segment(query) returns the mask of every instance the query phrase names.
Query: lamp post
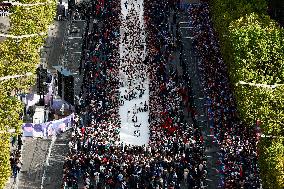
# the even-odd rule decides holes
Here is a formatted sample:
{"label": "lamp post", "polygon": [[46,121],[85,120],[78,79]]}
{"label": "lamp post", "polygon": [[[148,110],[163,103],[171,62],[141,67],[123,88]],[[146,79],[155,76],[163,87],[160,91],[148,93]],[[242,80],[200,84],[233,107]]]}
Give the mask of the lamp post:
{"label": "lamp post", "polygon": [[[40,96],[40,102],[41,106],[43,104],[43,105],[45,104],[44,101],[44,95],[47,83],[46,84],[47,76],[47,69],[44,69],[42,64],[40,64],[40,65],[37,69],[37,92]],[[43,103],[42,102],[43,100]]]}

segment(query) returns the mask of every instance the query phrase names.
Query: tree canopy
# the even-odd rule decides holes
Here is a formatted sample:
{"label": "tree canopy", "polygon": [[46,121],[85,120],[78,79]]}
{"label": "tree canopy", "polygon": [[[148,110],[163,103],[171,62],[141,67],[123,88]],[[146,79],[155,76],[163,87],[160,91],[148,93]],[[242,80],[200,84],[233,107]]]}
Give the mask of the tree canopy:
{"label": "tree canopy", "polygon": [[283,141],[284,133],[284,86],[279,86],[273,89],[248,85],[234,85],[240,81],[248,83],[256,83],[272,85],[277,84],[284,84],[284,30],[273,20],[267,14],[267,5],[265,0],[242,0],[238,1],[230,0],[213,0],[211,3],[211,10],[214,26],[218,34],[223,58],[229,69],[230,80],[234,86],[234,94],[236,98],[238,111],[241,118],[248,127],[255,127],[257,119],[261,120],[261,125],[262,133],[270,138],[261,138],[259,145],[259,164],[264,188],[279,189],[284,187],[284,145]]}
{"label": "tree canopy", "polygon": [[[34,75],[29,76],[0,81],[0,130],[5,132],[4,133],[0,133],[0,144],[1,148],[0,155],[0,188],[4,188],[5,184],[11,173],[9,160],[10,156],[10,133],[5,133],[9,129],[14,128],[17,134],[21,133],[22,120],[21,116],[23,112],[23,105],[19,99],[14,95],[17,94],[27,92],[30,86],[34,85],[35,81]],[[11,75],[18,75],[25,74],[28,72],[36,73],[36,69],[40,61],[40,56],[38,50],[44,43],[44,40],[47,35],[42,36],[36,36],[19,39],[6,38],[0,45],[0,77]],[[37,34],[43,32],[47,33],[49,26],[52,22],[56,12],[56,0],[51,0],[50,2],[43,5],[29,6],[13,6],[9,9],[11,14],[9,16],[11,28],[9,30],[9,35],[14,35]],[[20,3],[28,3],[47,2],[47,0],[19,0]]]}

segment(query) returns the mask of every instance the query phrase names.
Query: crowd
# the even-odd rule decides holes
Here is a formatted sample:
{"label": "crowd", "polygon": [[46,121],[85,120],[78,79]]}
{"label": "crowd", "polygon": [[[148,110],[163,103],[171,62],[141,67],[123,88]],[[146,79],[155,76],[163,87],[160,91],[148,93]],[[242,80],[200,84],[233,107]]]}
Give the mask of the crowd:
{"label": "crowd", "polygon": [[[125,11],[121,18],[121,35],[120,54],[119,77],[119,97],[120,105],[123,106],[125,105],[125,101],[131,101],[135,99],[140,99],[139,101],[135,100],[134,103],[141,102],[138,104],[134,104],[133,107],[127,107],[128,110],[127,115],[127,122],[132,122],[135,127],[140,127],[142,124],[140,120],[138,125],[138,114],[141,112],[148,112],[148,102],[146,101],[142,102],[141,100],[147,88],[147,73],[144,71],[147,70],[147,65],[142,62],[145,57],[145,35],[144,26],[142,22],[144,20],[139,16],[143,13],[141,9],[140,4],[129,3],[128,4],[126,0],[125,5]],[[139,128],[135,132],[140,133]],[[140,136],[137,133],[136,136]]]}
{"label": "crowd", "polygon": [[[110,0],[101,1],[94,7],[88,7],[88,11],[84,13],[90,22],[89,11],[93,11],[99,15],[98,22],[94,21],[91,33],[86,32],[88,52],[85,58],[84,73],[84,80],[81,93],[81,102],[76,108],[76,113],[71,139],[69,143],[69,152],[65,161],[62,188],[70,189],[83,187],[87,189],[96,188],[162,189],[166,188],[173,189],[185,188],[190,189],[206,188],[205,181],[207,170],[203,137],[201,131],[196,122],[195,110],[192,100],[191,80],[185,71],[179,72],[175,66],[171,64],[174,52],[181,48],[180,37],[174,30],[178,9],[178,1],[162,0],[145,0],[143,5],[145,11],[144,20],[146,28],[142,27],[139,13],[142,7],[137,10],[133,8],[138,0],[125,1],[124,6],[128,10],[128,14],[124,20],[121,15],[121,3]],[[216,163],[219,168],[220,180],[218,187],[228,189],[243,188],[248,189],[259,188],[259,170],[257,164],[256,138],[253,130],[248,129],[238,118],[235,102],[229,82],[227,72],[227,68],[222,59],[220,49],[213,29],[208,7],[206,3],[190,5],[188,11],[191,19],[189,23],[194,29],[194,38],[193,45],[200,58],[198,65],[201,74],[202,82],[207,98],[207,107],[209,124],[212,136],[220,148],[219,159]],[[128,121],[133,122],[135,127],[139,128],[142,124],[137,123],[137,113],[142,112],[149,112],[149,141],[146,145],[138,146],[126,144],[120,140],[120,134],[121,122],[119,112],[119,107],[132,100],[141,98],[145,93],[149,81],[149,102],[145,101],[135,105],[130,111],[126,112]],[[15,179],[21,167],[20,147],[11,154],[10,161]],[[81,16],[77,10],[75,14],[78,20]],[[118,46],[123,45],[122,52]],[[121,34],[121,26],[125,29]],[[133,133],[139,138],[139,133]],[[184,70],[185,64],[181,64]],[[17,142],[21,145],[21,139]]]}
{"label": "crowd", "polygon": [[206,165],[204,155],[203,138],[200,130],[196,123],[188,125],[189,121],[184,117],[184,109],[191,109],[191,118],[195,121],[195,116],[193,113],[193,104],[190,103],[189,95],[191,91],[190,80],[185,74],[179,75],[175,67],[169,65],[173,53],[176,49],[173,27],[176,23],[177,5],[175,1],[148,1],[145,3],[146,17],[148,25],[148,35],[149,65],[151,65],[149,72],[150,78],[150,91],[154,94],[150,96],[150,130],[151,134],[150,139],[150,144],[163,151],[169,152],[173,156],[178,156],[174,160],[175,164],[184,161],[181,159],[186,158],[187,165],[184,165],[176,170],[183,171],[188,174],[186,178],[188,185],[185,185],[189,188],[200,188],[204,187],[203,180],[206,174]]}
{"label": "crowd", "polygon": [[21,156],[22,140],[22,135],[17,135],[19,136],[13,136],[12,139],[11,143],[12,147],[11,146],[10,162],[13,178],[14,178],[14,182],[16,182],[16,178],[17,178],[19,172],[20,172],[22,164],[21,160]]}
{"label": "crowd", "polygon": [[256,138],[254,130],[247,127],[238,119],[238,114],[236,109],[236,105],[229,82],[227,72],[227,68],[223,61],[221,54],[219,45],[214,31],[212,27],[212,23],[209,12],[208,4],[204,3],[202,4],[191,5],[188,10],[191,18],[190,25],[195,28],[194,33],[195,39],[193,43],[195,50],[200,57],[199,68],[204,89],[207,96],[207,105],[209,122],[211,133],[215,141],[220,146],[219,160],[217,163],[221,177],[219,185],[220,188],[244,188],[251,189],[260,187],[259,170],[257,166],[257,159]]}
{"label": "crowd", "polygon": [[[84,82],[82,88],[82,101],[75,119],[75,125],[72,131],[72,137],[69,143],[70,150],[65,162],[62,188],[78,188],[82,184],[87,188],[139,188],[155,189],[169,188],[173,189],[186,188],[203,188],[206,174],[206,160],[204,156],[203,138],[199,127],[195,124],[190,123],[189,118],[185,117],[184,112],[192,108],[189,98],[190,89],[190,80],[184,75],[179,75],[176,69],[169,65],[170,55],[175,49],[173,43],[174,35],[173,30],[168,29],[172,24],[168,19],[174,13],[176,17],[175,1],[144,1],[146,32],[134,25],[138,22],[136,11],[130,9],[125,23],[121,23],[121,10],[120,3],[110,1],[104,2],[103,15],[104,20],[99,20],[89,37],[89,58],[84,67]],[[121,124],[118,108],[123,102],[143,95],[146,87],[144,81],[149,78],[150,82],[149,87],[149,101],[137,106],[137,111],[149,111],[150,137],[147,145],[137,146],[125,144],[121,141],[119,136]],[[126,28],[131,28],[119,40],[120,24],[127,24]],[[137,53],[146,47],[142,39],[147,36],[147,56],[143,57]],[[119,43],[125,43],[125,52],[119,52]],[[126,93],[121,94],[119,90],[123,86],[127,87]],[[135,1],[128,1],[125,6],[129,8],[131,3],[135,4]],[[195,119],[192,112],[190,118]]]}

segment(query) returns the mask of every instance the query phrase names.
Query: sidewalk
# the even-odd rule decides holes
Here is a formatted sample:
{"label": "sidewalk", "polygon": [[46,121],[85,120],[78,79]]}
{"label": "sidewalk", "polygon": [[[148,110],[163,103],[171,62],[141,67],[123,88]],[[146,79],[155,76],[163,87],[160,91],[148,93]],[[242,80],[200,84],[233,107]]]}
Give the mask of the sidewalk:
{"label": "sidewalk", "polygon": [[[10,153],[14,154],[14,157],[16,157],[15,154],[19,153],[19,156],[18,156],[21,163],[24,161],[22,159],[23,145],[22,143],[21,148],[18,152],[19,146],[18,148],[19,144],[18,137],[17,137],[16,141],[12,147],[12,142],[10,148]],[[17,186],[19,181],[20,171],[17,175],[16,180],[13,176],[13,172],[7,183],[6,184],[5,188],[3,189],[8,189],[17,188]],[[23,141],[22,142],[23,144]]]}
{"label": "sidewalk", "polygon": [[[0,15],[0,33],[7,34],[8,32],[9,27],[10,29],[10,21],[8,16],[6,17],[1,17]],[[5,40],[5,37],[0,37],[0,43]]]}
{"label": "sidewalk", "polygon": [[68,21],[57,21],[55,20],[53,24],[50,26],[50,30],[48,32],[48,36],[46,40],[45,39],[46,43],[41,50],[41,61],[42,63],[46,63],[49,70],[54,72],[56,70],[51,66],[55,66],[59,64],[60,64],[60,55],[61,57],[64,53],[63,42],[65,32],[68,26]]}
{"label": "sidewalk", "polygon": [[14,178],[11,177],[9,182],[4,189],[37,189],[41,187],[39,187],[42,169],[42,160],[45,160],[45,152],[49,145],[49,141],[47,140],[36,139],[34,140],[30,138],[27,138],[23,140],[22,154],[22,162],[23,164],[21,169],[17,177],[16,183],[14,183]]}

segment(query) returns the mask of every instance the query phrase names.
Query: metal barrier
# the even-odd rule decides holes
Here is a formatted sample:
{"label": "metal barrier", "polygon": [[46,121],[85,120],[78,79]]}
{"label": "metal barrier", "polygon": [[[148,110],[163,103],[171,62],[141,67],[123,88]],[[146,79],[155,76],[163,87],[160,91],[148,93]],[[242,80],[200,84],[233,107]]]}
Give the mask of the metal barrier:
{"label": "metal barrier", "polygon": [[6,17],[10,14],[9,13],[8,11],[3,11],[5,12],[0,11],[0,17]]}

